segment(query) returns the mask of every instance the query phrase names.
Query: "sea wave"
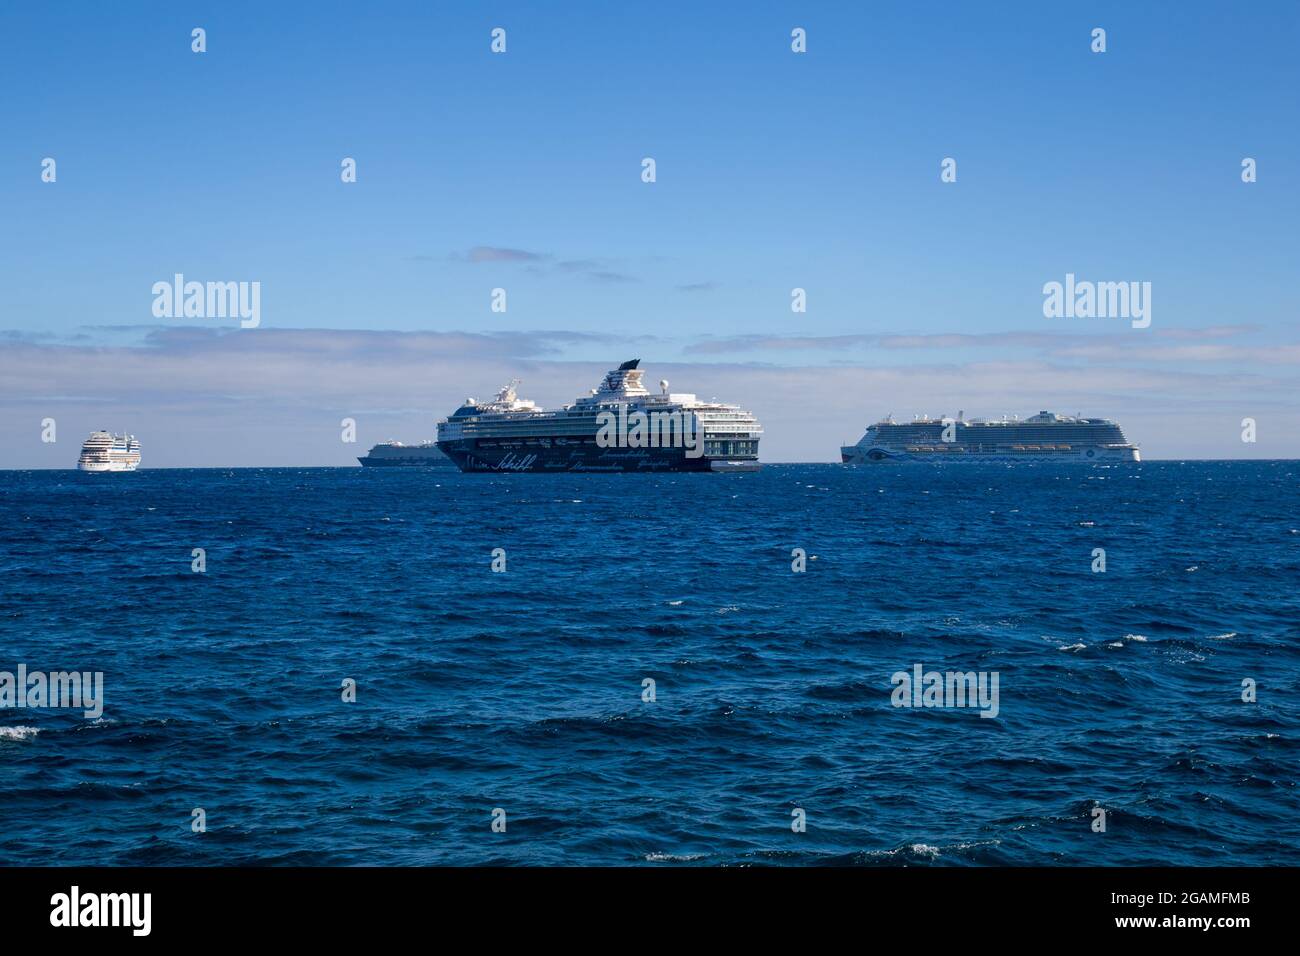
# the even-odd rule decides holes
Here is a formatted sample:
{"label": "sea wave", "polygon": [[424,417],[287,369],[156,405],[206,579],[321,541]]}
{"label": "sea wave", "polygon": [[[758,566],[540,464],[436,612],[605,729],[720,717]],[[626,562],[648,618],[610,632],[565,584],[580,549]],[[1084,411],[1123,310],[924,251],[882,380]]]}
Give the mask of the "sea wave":
{"label": "sea wave", "polygon": [[41,731],[41,729],[33,726],[0,726],[0,741],[25,741],[35,738]]}

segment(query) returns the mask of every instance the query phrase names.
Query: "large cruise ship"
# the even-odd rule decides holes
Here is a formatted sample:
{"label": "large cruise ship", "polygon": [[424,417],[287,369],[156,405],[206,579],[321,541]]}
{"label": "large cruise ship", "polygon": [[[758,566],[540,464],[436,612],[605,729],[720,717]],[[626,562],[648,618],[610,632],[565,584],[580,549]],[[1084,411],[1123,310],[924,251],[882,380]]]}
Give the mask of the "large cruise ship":
{"label": "large cruise ship", "polygon": [[78,463],[78,470],[93,472],[114,472],[133,471],[138,467],[140,460],[140,444],[133,435],[115,435],[107,431],[95,431],[83,443]]}
{"label": "large cruise ship", "polygon": [[1070,461],[1091,462],[1141,461],[1139,447],[1129,442],[1116,422],[1104,419],[1060,416],[1047,410],[1025,419],[990,421],[979,419],[964,420],[961,412],[956,419],[919,417],[908,423],[895,423],[891,417],[870,426],[857,444],[840,448],[843,463],[907,461],[966,462]]}
{"label": "large cruise ship", "polygon": [[762,429],[753,415],[735,405],[700,401],[694,394],[668,393],[668,381],[660,381],[661,394],[651,394],[642,384],[638,360],[631,360],[608,372],[598,388],[557,411],[545,411],[533,402],[517,398],[517,379],[504,387],[491,402],[468,400],[450,416],[438,424],[438,446],[464,471],[562,472],[687,471],[757,471],[758,444]]}
{"label": "large cruise ship", "polygon": [[371,448],[367,455],[357,459],[363,467],[454,467],[455,463],[431,441],[425,441],[415,445],[406,445],[401,442],[392,440],[377,444]]}

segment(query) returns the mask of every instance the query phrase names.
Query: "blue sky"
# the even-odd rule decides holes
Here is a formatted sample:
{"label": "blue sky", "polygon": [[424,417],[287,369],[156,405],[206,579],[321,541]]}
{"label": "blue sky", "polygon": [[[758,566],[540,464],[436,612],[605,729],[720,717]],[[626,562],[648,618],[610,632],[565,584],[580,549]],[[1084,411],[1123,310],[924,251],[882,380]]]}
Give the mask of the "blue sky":
{"label": "blue sky", "polygon": [[[572,399],[611,363],[636,355],[684,388],[742,403],[767,417],[766,459],[824,460],[883,413],[1080,411],[1118,418],[1147,451],[1165,457],[1299,457],[1297,268],[1300,170],[1300,3],[1254,4],[650,4],[176,4],[8,6],[1,15],[0,251],[4,467],[67,466],[68,450],[38,445],[40,417],[58,412],[70,431],[129,426],[146,440],[146,464],[344,464],[356,449],[301,436],[336,433],[339,414],[363,414],[362,439],[431,437],[433,420],[468,392],[486,394],[512,373],[545,405]],[[179,271],[189,279],[261,281],[262,327],[238,332],[230,320],[153,318],[151,285]],[[1152,282],[1153,327],[1135,331],[1118,319],[1044,319],[1042,285],[1070,272],[1091,280]],[[819,402],[832,420],[810,430],[784,402]],[[1248,414],[1267,422],[1257,446],[1241,446],[1235,423]],[[248,438],[217,461],[205,449],[225,431]],[[790,29],[807,29],[808,54],[790,52]],[[342,157],[357,159],[358,183],[339,182]],[[489,31],[506,28],[508,53],[492,55]],[[808,313],[790,312],[791,288],[807,289]],[[491,288],[507,289],[508,312],[489,311]],[[942,158],[957,159],[957,183],[939,182]],[[1240,161],[1257,159],[1259,182],[1241,183]],[[208,52],[190,52],[190,30],[206,28]],[[1107,29],[1107,53],[1090,52],[1090,30]],[[40,182],[43,157],[57,159],[57,183]],[[657,183],[640,182],[644,156],[656,158]],[[1204,417],[1227,423],[1207,440]]]}

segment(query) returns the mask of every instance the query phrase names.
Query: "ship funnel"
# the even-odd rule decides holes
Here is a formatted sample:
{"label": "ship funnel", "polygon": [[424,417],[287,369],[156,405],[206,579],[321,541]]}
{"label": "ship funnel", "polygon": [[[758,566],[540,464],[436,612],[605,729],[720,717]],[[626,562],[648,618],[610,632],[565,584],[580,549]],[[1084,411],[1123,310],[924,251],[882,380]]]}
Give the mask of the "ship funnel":
{"label": "ship funnel", "polygon": [[661,390],[666,395],[668,391],[669,384],[668,380],[662,378],[659,383]]}

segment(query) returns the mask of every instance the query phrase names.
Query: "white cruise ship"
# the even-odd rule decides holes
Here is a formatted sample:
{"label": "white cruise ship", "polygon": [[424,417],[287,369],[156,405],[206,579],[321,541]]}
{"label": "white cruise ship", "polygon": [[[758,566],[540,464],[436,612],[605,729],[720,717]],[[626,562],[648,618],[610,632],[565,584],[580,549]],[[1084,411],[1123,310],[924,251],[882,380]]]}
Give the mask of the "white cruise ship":
{"label": "white cruise ship", "polygon": [[107,431],[96,431],[91,434],[83,444],[78,462],[78,470],[93,472],[111,472],[134,471],[138,466],[141,458],[139,441],[132,435],[115,435]]}
{"label": "white cruise ship", "polygon": [[651,394],[643,385],[639,360],[633,359],[608,372],[598,388],[555,411],[545,411],[530,400],[517,397],[515,380],[500,390],[494,400],[482,403],[469,398],[450,416],[438,424],[437,446],[466,472],[620,472],[683,471],[741,472],[759,470],[758,445],[763,430],[753,414],[735,405],[698,399],[693,393],[669,393],[667,381],[660,381],[661,394]]}
{"label": "white cruise ship", "polygon": [[919,417],[908,423],[896,423],[891,417],[870,426],[855,445],[841,447],[842,462],[851,464],[894,461],[979,462],[1066,461],[1093,462],[1140,461],[1139,447],[1127,440],[1118,424],[1106,419],[1061,416],[1045,410],[1028,418],[993,421],[978,419],[965,420],[959,411],[957,419]]}

